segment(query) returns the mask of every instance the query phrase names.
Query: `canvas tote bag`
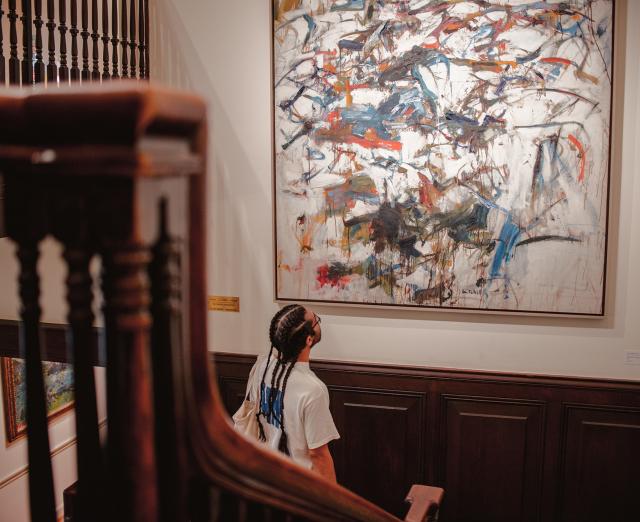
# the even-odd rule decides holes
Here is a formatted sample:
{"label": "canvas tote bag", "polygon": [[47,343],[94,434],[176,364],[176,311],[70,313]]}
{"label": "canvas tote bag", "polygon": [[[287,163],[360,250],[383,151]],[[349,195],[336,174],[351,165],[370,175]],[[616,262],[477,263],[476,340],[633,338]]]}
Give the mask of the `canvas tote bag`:
{"label": "canvas tote bag", "polygon": [[259,394],[253,393],[257,400],[254,402],[250,400],[251,390],[256,390],[255,375],[258,364],[255,364],[251,371],[248,381],[245,399],[240,407],[232,417],[235,429],[246,436],[255,440],[259,439],[259,428],[256,415],[259,411]]}

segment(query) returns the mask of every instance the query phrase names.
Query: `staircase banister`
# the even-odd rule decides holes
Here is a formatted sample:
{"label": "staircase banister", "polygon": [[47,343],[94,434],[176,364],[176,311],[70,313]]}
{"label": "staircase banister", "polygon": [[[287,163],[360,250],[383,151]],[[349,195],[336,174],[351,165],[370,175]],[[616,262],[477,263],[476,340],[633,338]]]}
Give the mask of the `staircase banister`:
{"label": "staircase banister", "polygon": [[205,106],[202,100],[196,96],[172,89],[129,80],[119,80],[101,84],[90,84],[65,86],[54,90],[48,90],[41,86],[26,88],[13,87],[0,91],[0,105],[5,111],[10,107],[15,107],[12,112],[22,117],[17,121],[0,122],[0,139],[3,144],[14,143],[38,146],[78,148],[93,144],[131,146],[145,136],[174,136],[187,137],[198,128],[205,113]]}

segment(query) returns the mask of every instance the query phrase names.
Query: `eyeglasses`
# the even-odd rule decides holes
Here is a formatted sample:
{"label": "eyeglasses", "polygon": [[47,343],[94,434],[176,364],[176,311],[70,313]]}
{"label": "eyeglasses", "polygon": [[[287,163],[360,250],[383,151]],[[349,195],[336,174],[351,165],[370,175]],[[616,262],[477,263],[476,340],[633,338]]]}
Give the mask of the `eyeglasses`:
{"label": "eyeglasses", "polygon": [[321,323],[321,319],[318,315],[314,313],[314,321],[312,324],[312,328],[315,328],[315,326]]}

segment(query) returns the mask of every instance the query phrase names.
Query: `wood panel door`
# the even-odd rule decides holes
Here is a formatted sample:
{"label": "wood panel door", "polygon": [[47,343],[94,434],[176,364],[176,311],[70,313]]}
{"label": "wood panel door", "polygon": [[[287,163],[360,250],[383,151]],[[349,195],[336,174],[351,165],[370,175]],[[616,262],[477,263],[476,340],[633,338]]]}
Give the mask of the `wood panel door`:
{"label": "wood panel door", "polygon": [[444,473],[443,481],[447,495],[442,517],[449,522],[524,522],[538,520],[540,505],[545,410],[542,403],[531,401],[518,401],[507,399],[449,396],[444,395],[441,400],[443,419],[441,437],[441,469]]}
{"label": "wood panel door", "polygon": [[392,392],[383,390],[337,387],[330,387],[331,408],[341,439],[331,444],[338,480],[341,484],[398,516],[403,516],[407,509],[403,499],[411,484],[424,482],[424,445],[425,435],[422,430],[427,394]]}
{"label": "wood panel door", "polygon": [[640,409],[624,409],[583,406],[565,406],[566,428],[564,432],[564,470],[561,486],[559,521],[567,522],[587,522],[640,520],[640,450]]}

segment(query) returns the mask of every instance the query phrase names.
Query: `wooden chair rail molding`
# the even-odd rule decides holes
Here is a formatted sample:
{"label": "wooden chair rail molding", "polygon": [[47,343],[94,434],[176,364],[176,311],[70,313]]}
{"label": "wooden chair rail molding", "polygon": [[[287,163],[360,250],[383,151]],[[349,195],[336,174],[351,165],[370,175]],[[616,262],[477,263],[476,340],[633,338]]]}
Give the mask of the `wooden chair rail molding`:
{"label": "wooden chair rail molding", "polygon": [[[292,520],[392,522],[400,519],[354,493],[251,443],[235,432],[224,409],[207,348],[205,282],[205,207],[206,119],[204,103],[195,96],[133,82],[112,82],[51,90],[5,90],[0,92],[0,167],[5,183],[5,220],[8,236],[17,244],[21,306],[20,349],[26,360],[27,420],[31,517],[35,521],[55,521],[53,487],[41,365],[42,331],[40,326],[39,279],[36,269],[41,240],[49,234],[61,242],[67,267],[68,334],[74,367],[78,476],[75,520],[87,521],[175,521]],[[99,445],[93,365],[96,361],[92,285],[89,262],[96,255],[101,258],[104,331],[106,352],[108,429],[106,448]],[[439,488],[415,487],[410,494],[410,520],[423,522],[434,517],[443,492]],[[0,329],[8,335],[6,322]]]}

